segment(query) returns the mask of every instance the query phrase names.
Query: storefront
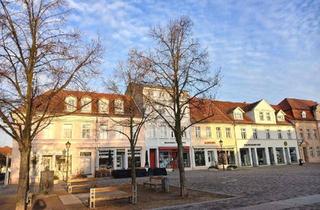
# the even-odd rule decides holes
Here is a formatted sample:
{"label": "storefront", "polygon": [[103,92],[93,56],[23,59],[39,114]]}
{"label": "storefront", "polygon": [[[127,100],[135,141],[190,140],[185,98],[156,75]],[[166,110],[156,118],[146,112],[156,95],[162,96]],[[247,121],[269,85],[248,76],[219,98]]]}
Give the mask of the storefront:
{"label": "storefront", "polygon": [[238,145],[239,149],[238,151],[240,163],[239,166],[257,166],[272,165],[291,164],[298,163],[299,156],[298,151],[297,141],[293,140],[284,141],[274,140],[267,140],[263,141],[255,140],[254,142],[238,140]]}
{"label": "storefront", "polygon": [[[159,147],[159,167],[162,168],[173,169],[177,169],[178,167],[178,151],[177,147]],[[183,157],[184,163],[184,167],[190,167],[190,158],[189,147],[184,147]]]}

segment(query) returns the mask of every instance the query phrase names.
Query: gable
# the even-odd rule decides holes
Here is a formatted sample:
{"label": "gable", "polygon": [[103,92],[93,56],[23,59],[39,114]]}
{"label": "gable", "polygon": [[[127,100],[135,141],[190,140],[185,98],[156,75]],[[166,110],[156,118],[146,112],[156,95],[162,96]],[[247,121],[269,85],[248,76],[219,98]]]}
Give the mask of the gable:
{"label": "gable", "polygon": [[272,111],[274,112],[275,111],[273,107],[265,100],[264,99],[262,100],[258,103],[256,105],[252,110],[257,111],[259,110]]}

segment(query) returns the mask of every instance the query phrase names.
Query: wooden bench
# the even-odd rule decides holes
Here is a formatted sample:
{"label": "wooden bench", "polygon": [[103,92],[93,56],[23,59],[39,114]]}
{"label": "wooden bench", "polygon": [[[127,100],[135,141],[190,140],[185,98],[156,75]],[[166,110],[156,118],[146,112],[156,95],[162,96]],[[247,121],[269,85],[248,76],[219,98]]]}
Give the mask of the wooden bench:
{"label": "wooden bench", "polygon": [[129,203],[132,197],[132,194],[121,190],[116,186],[110,186],[108,187],[94,188],[90,188],[90,193],[88,201],[89,203],[90,208],[95,208],[97,200],[98,201],[106,201],[122,199],[129,199]]}
{"label": "wooden bench", "polygon": [[148,187],[147,186],[152,189],[152,188],[156,190],[161,189],[165,192],[167,192],[169,191],[169,187],[167,179],[167,177],[163,176],[150,176],[149,179],[150,180],[143,183],[144,187]]}
{"label": "wooden bench", "polygon": [[67,189],[68,193],[73,193],[74,191],[74,189],[85,189],[89,190],[91,188],[96,186],[96,178],[86,178],[82,179],[74,179],[68,180],[67,185]]}

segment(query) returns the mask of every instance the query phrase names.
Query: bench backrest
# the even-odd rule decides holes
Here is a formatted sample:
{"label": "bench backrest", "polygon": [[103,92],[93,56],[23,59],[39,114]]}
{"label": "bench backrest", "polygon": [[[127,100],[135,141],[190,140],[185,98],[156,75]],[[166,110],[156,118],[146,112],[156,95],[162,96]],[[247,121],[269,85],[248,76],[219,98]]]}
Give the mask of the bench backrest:
{"label": "bench backrest", "polygon": [[77,179],[74,179],[68,180],[68,184],[80,183],[87,182],[96,181],[96,178],[92,177],[92,178]]}

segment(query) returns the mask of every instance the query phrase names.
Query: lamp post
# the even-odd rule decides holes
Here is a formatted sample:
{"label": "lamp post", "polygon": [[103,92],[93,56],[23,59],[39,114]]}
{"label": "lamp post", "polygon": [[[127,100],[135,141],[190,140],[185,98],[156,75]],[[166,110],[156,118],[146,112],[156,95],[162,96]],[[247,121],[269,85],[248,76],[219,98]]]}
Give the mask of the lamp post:
{"label": "lamp post", "polygon": [[223,147],[223,141],[221,138],[219,142],[220,145],[222,158],[223,170],[225,170],[224,161]]}
{"label": "lamp post", "polygon": [[68,140],[65,145],[66,145],[66,160],[67,158],[66,162],[67,166],[66,175],[66,181],[68,184],[68,179],[69,165],[69,151],[71,144]]}

